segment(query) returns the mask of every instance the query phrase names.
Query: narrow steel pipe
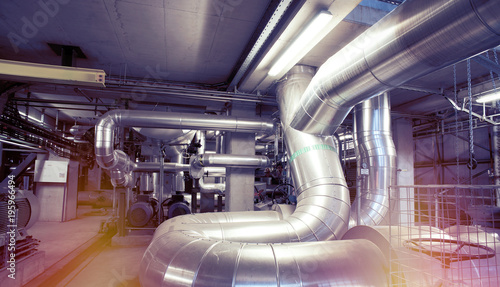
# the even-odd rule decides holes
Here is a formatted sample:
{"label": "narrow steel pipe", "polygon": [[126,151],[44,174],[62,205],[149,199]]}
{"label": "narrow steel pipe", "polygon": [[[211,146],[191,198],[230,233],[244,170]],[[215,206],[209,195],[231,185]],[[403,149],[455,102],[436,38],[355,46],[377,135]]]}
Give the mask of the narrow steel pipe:
{"label": "narrow steel pipe", "polygon": [[267,167],[271,165],[271,161],[267,156],[251,155],[218,154],[199,154],[201,155],[192,156],[190,160],[190,167],[189,171],[191,176],[196,179],[201,178],[205,173],[205,168],[210,167],[223,167],[256,168]]}
{"label": "narrow steel pipe", "polygon": [[224,194],[226,188],[226,184],[224,183],[205,183],[204,181],[204,177],[201,177],[199,180],[200,193],[219,194]]}
{"label": "narrow steel pipe", "polygon": [[192,164],[198,167],[233,167],[250,168],[254,168],[267,167],[271,165],[271,161],[267,156],[263,156],[255,155],[254,156],[248,155],[222,154],[201,154],[197,155]]}
{"label": "narrow steel pipe", "polygon": [[[143,162],[139,163],[134,163],[132,169],[132,171],[137,172],[158,172],[160,169],[160,162]],[[163,163],[163,168],[165,172],[170,172],[189,171],[189,164],[185,164],[175,163],[169,162],[171,163]]]}
{"label": "narrow steel pipe", "polygon": [[500,0],[432,0],[407,0],[402,4],[326,61],[320,68],[301,98],[300,105],[295,112],[291,127],[308,133],[329,135],[333,134],[352,108],[355,105],[371,97],[393,89],[409,81],[420,77],[499,45],[500,41]]}
{"label": "narrow steel pipe", "polygon": [[396,185],[396,149],[392,138],[391,125],[390,103],[388,93],[366,100],[354,107],[354,144],[356,156],[357,170],[357,176],[359,183],[359,196],[357,196],[351,208],[350,227],[358,225],[378,225],[382,223],[389,224],[388,218],[387,218],[390,205],[389,200],[394,198],[396,194],[390,194],[390,186]]}

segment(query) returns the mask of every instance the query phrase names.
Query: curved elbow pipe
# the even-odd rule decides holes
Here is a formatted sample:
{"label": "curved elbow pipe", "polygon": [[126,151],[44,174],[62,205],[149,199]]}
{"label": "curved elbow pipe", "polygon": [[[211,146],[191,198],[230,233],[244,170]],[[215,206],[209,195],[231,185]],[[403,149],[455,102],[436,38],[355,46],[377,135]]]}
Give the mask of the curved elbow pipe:
{"label": "curved elbow pipe", "polygon": [[[141,286],[167,286],[171,287],[184,286],[202,286],[206,287],[233,286],[327,286],[333,281],[342,282],[342,286],[387,286],[388,282],[384,269],[386,267],[384,256],[376,245],[365,239],[317,242],[313,244],[296,243],[286,244],[256,244],[216,241],[202,237],[194,232],[186,231],[176,231],[163,234],[155,239],[156,244],[149,247],[143,258],[143,262],[149,262],[140,266]],[[165,272],[155,272],[157,266],[169,266]],[[314,284],[301,284],[301,282],[314,282]],[[185,244],[187,238],[191,238],[189,244]],[[359,263],[362,257],[363,264]]]}
{"label": "curved elbow pipe", "polygon": [[226,184],[224,183],[205,183],[203,178],[202,176],[199,180],[199,185],[201,194],[202,193],[209,193],[214,194],[212,193],[219,194],[224,194],[226,188]]}
{"label": "curved elbow pipe", "polygon": [[332,135],[345,118],[353,106],[369,98],[397,87],[409,81],[420,77],[499,45],[500,41],[500,1],[492,0],[432,0],[408,0],[393,11],[326,61],[321,67],[302,96],[299,106],[295,111],[291,126],[306,133]]}
{"label": "curved elbow pipe", "polygon": [[387,217],[389,209],[389,199],[395,197],[390,194],[390,186],[395,185],[396,177],[396,150],[392,137],[389,95],[385,92],[384,94],[367,100],[362,103],[355,106],[354,111],[354,143],[356,155],[358,180],[360,181],[360,196],[356,198],[351,208],[350,228],[359,225],[378,225],[384,222],[388,224]]}

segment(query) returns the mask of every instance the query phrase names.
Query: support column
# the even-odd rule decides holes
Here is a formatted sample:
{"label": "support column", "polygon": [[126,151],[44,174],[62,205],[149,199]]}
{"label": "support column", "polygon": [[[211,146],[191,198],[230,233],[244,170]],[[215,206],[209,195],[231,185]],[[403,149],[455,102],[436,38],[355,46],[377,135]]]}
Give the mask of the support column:
{"label": "support column", "polygon": [[[414,147],[412,121],[406,118],[400,118],[393,121],[393,137],[397,153],[397,186],[405,186],[414,185]],[[399,200],[394,213],[399,215],[398,218],[391,218],[391,222],[394,224],[407,225],[414,225],[414,190],[411,188],[400,188],[397,193]]]}
{"label": "support column", "polygon": [[117,225],[118,232],[118,236],[122,237],[126,235],[125,225],[126,207],[125,208],[126,202],[126,190],[122,188],[116,188],[115,192],[117,193],[118,199],[118,227]]}
{"label": "support column", "polygon": [[[226,190],[225,211],[254,211],[254,205],[253,200],[254,194],[254,181],[255,173],[253,169],[231,168],[226,168]],[[226,150],[227,154],[251,155],[255,155],[255,133],[227,133]],[[233,104],[231,111],[231,116],[255,117],[256,104]]]}

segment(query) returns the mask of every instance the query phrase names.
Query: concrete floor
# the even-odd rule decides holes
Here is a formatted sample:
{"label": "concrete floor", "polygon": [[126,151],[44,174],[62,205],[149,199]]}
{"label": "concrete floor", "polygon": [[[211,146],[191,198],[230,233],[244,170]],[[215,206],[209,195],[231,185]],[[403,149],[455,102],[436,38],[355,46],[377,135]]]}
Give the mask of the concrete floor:
{"label": "concrete floor", "polygon": [[[108,243],[92,251],[91,243],[96,242],[98,238],[102,238],[102,233],[98,233],[102,222],[111,217],[104,212],[92,210],[88,207],[79,207],[77,219],[66,222],[38,222],[27,232],[35,238],[41,241],[38,250],[45,251],[45,273],[24,285],[29,287],[40,286],[103,286],[109,287],[120,286],[139,286],[138,275],[139,264],[149,242],[151,236],[141,236],[141,240],[127,241],[122,240],[118,243]],[[57,285],[53,280],[49,283],[44,277],[53,276],[60,276],[57,274],[65,274],[57,279]],[[66,264],[72,258],[80,256],[83,258],[76,263]],[[82,249],[86,249],[85,253],[79,254]],[[61,272],[62,268],[66,269]]]}

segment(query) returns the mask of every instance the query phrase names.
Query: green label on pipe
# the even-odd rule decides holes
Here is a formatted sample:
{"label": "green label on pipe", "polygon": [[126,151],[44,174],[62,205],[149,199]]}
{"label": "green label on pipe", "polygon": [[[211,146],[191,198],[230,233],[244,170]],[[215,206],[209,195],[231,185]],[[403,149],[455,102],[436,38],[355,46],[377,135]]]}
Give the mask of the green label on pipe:
{"label": "green label on pipe", "polygon": [[303,154],[313,150],[330,150],[336,152],[338,151],[335,148],[335,147],[325,144],[317,144],[311,146],[305,147],[295,152],[290,158],[289,162],[292,163],[294,159]]}

